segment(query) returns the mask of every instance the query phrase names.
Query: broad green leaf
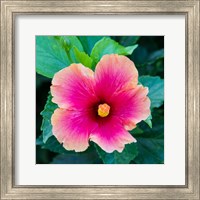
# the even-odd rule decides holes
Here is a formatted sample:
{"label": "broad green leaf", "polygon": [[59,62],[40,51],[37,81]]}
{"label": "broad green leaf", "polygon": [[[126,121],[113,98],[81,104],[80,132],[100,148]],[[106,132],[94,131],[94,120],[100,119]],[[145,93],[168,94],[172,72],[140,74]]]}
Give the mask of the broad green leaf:
{"label": "broad green leaf", "polygon": [[55,75],[54,74],[63,68],[68,66],[71,62],[61,42],[54,37],[52,36],[36,36],[36,72],[44,76],[51,78]]}
{"label": "broad green leaf", "polygon": [[95,64],[100,60],[103,55],[108,54],[113,54],[128,55],[132,54],[132,52],[136,49],[138,45],[136,45],[125,47],[120,45],[120,44],[113,40],[109,38],[103,37],[105,38],[103,38],[95,44],[94,48],[92,49],[91,56],[94,61],[94,65]]}
{"label": "broad green leaf", "polygon": [[135,144],[136,143],[126,144],[124,150],[120,153],[116,151],[115,151],[112,153],[107,153],[100,148],[99,146],[95,145],[97,151],[104,164],[129,164],[131,160],[133,160],[138,154],[137,145]]}
{"label": "broad green leaf", "polygon": [[87,67],[91,68],[92,66],[92,62],[93,62],[92,58],[91,58],[84,52],[79,51],[77,47],[73,46],[70,51],[70,55],[72,60],[73,60],[74,63],[80,63]]}
{"label": "broad green leaf", "polygon": [[120,44],[124,46],[133,45],[137,43],[137,42],[140,38],[140,36],[121,36],[119,42]]}
{"label": "broad green leaf", "polygon": [[149,92],[148,95],[151,101],[151,108],[157,108],[161,106],[163,104],[164,100],[164,80],[159,77],[145,76],[140,76],[139,78],[139,82],[143,85],[149,88]]}
{"label": "broad green leaf", "polygon": [[83,47],[85,51],[89,56],[90,54],[92,49],[97,41],[101,40],[103,37],[104,36],[78,36],[79,41],[80,40]]}
{"label": "broad green leaf", "polygon": [[58,106],[54,103],[50,100],[52,100],[52,97],[49,93],[49,96],[48,96],[46,104],[43,111],[42,110],[41,114],[43,117],[43,119],[41,129],[43,138],[43,142],[46,143],[47,139],[52,136],[52,132],[51,117],[54,112],[54,111]]}
{"label": "broad green leaf", "polygon": [[36,36],[36,69],[37,73],[47,77],[52,78],[56,72],[57,72],[73,63],[74,61],[70,56],[70,51],[73,46],[77,46],[76,47],[79,51],[83,51],[83,48],[79,40],[74,36]]}
{"label": "broad green leaf", "polygon": [[134,134],[131,130],[131,134],[135,137],[137,141],[138,151],[138,156],[134,159],[134,163],[143,164],[160,164],[164,163],[164,114],[163,109],[159,110],[155,108],[153,113],[152,111],[152,121],[153,125],[152,129],[148,127],[146,123],[140,123],[139,128],[143,129],[143,134]]}
{"label": "broad green leaf", "polygon": [[66,51],[67,52],[74,46],[80,51],[84,51],[83,47],[81,43],[77,37],[75,36],[55,36],[58,41],[59,39]]}
{"label": "broad green leaf", "polygon": [[66,51],[69,58],[72,64],[73,63],[80,63],[87,67],[91,68],[92,66],[92,59],[85,53],[81,43],[78,39],[77,37],[71,36],[63,36],[58,38],[62,43],[63,47],[65,47],[65,51]]}

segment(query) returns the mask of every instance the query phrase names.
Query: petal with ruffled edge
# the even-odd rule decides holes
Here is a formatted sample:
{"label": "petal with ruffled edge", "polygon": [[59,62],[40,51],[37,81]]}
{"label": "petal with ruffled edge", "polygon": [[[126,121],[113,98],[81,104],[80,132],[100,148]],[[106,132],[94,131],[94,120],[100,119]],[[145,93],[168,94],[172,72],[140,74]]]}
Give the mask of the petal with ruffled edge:
{"label": "petal with ruffled edge", "polygon": [[109,153],[113,152],[115,150],[119,151],[117,152],[122,152],[125,146],[125,144],[130,144],[128,143],[136,142],[135,138],[127,131],[124,128],[122,124],[120,119],[116,117],[110,117],[100,122],[99,123],[98,127],[94,130],[93,131],[90,136],[90,140],[94,142],[100,146],[103,150]]}
{"label": "petal with ruffled edge", "polygon": [[89,144],[88,142],[89,138],[89,134],[97,127],[97,123],[92,119],[92,114],[90,110],[82,112],[74,110],[68,110],[60,108],[59,108],[54,111],[54,113],[51,119],[52,126],[52,130],[53,134],[57,139],[60,143],[63,143],[63,147],[68,150],[74,150],[77,152],[85,151],[88,148]]}
{"label": "petal with ruffled edge", "polygon": [[108,101],[111,96],[123,90],[127,90],[127,89],[136,87],[136,86],[138,82],[138,72],[133,62],[128,58],[124,56],[115,54],[110,54],[112,55],[106,55],[102,57],[102,58],[97,65],[95,71],[95,77],[96,85],[95,90],[97,94],[100,98],[106,99]]}
{"label": "petal with ruffled edge", "polygon": [[52,101],[57,104],[60,108],[81,109],[88,108],[91,104],[97,100],[97,99],[94,93],[94,72],[81,64],[71,64],[70,66],[65,68],[61,70],[55,74],[52,81],[51,91],[52,97],[53,95]]}
{"label": "petal with ruffled edge", "polygon": [[116,95],[112,97],[111,104],[112,110],[112,114],[121,118],[123,122],[124,126],[127,130],[131,130],[137,126],[135,125],[141,121],[141,120],[145,120],[150,114],[150,100],[148,96],[147,97],[148,92],[148,88],[141,86],[143,85],[138,85],[136,88],[121,92]]}

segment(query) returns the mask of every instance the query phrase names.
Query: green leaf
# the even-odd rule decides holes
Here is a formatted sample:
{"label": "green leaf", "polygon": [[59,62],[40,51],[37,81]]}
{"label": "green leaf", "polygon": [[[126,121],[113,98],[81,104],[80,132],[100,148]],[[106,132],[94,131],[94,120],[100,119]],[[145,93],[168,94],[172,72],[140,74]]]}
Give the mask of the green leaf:
{"label": "green leaf", "polygon": [[49,93],[46,104],[43,111],[42,110],[41,114],[43,118],[41,129],[43,138],[43,142],[46,143],[47,139],[52,136],[52,132],[51,117],[54,112],[54,111],[58,106],[54,103],[50,100],[52,100],[52,97]]}
{"label": "green leaf", "polygon": [[136,143],[126,144],[124,150],[120,153],[116,151],[115,151],[112,153],[107,153],[100,148],[99,146],[95,145],[97,151],[104,164],[129,164],[131,160],[133,160],[138,154],[137,145],[135,144]]}
{"label": "green leaf", "polygon": [[101,40],[103,37],[104,36],[78,36],[78,38],[81,42],[84,49],[87,54],[90,55],[92,49],[97,41]]}
{"label": "green leaf", "polygon": [[97,153],[94,151],[90,151],[88,150],[84,152],[78,152],[70,151],[66,154],[60,154],[55,157],[51,163],[52,164],[100,164],[102,163],[100,159],[98,157]]}
{"label": "green leaf", "polygon": [[149,88],[149,91],[148,95],[151,101],[151,108],[157,108],[161,106],[163,104],[164,100],[164,80],[159,77],[144,76],[140,76],[139,78],[139,82],[143,85]]}
{"label": "green leaf", "polygon": [[134,60],[134,62],[137,67],[137,68],[141,66],[148,58],[149,53],[147,49],[148,48],[146,48],[141,45],[138,46],[138,47],[130,57],[133,62]]}
{"label": "green leaf", "polygon": [[101,164],[102,162],[99,157],[92,144],[91,143],[89,147],[86,151],[82,152],[69,151],[64,148],[62,144],[59,143],[55,137],[56,136],[52,136],[49,138],[45,144],[42,140],[42,136],[41,136],[37,138],[36,143],[36,144],[41,146],[42,149],[48,150],[55,153],[56,153],[60,154],[54,158],[52,162],[52,164]]}
{"label": "green leaf", "polygon": [[[135,61],[134,59],[136,56],[136,65],[139,67],[147,67],[147,66],[155,64],[159,60],[164,58],[164,49],[161,49],[154,51],[153,52],[148,54],[147,50],[144,47],[140,46],[135,53],[136,53],[133,58],[134,62]],[[142,55],[142,59],[140,56],[138,55]],[[138,64],[138,60],[142,60],[139,62]]]}
{"label": "green leaf", "polygon": [[57,72],[73,63],[74,61],[71,57],[69,52],[74,45],[79,51],[83,51],[83,48],[79,40],[74,36],[36,36],[36,69],[37,73],[47,77],[52,78],[56,72]]}
{"label": "green leaf", "polygon": [[81,43],[77,37],[75,36],[55,36],[57,40],[60,40],[61,44],[62,44],[66,51],[67,52],[74,46],[80,51],[84,51],[83,47]]}
{"label": "green leaf", "polygon": [[92,62],[93,62],[92,58],[91,58],[84,52],[80,52],[77,47],[73,46],[70,51],[71,59],[72,59],[74,63],[80,63],[87,67],[91,68],[92,66]]}
{"label": "green leaf", "polygon": [[77,37],[71,36],[63,36],[58,38],[62,43],[65,48],[65,52],[66,51],[69,58],[72,64],[73,63],[80,63],[87,67],[91,68],[92,66],[92,58],[91,58],[85,53],[81,43],[78,39]]}
{"label": "green leaf", "polygon": [[43,138],[41,134],[36,140],[36,145],[43,145],[44,143],[43,142]]}
{"label": "green leaf", "polygon": [[152,129],[148,127],[146,123],[140,123],[139,126],[143,131],[143,134],[135,134],[131,132],[136,139],[137,140],[138,152],[138,156],[134,159],[134,163],[143,164],[160,164],[164,163],[164,113],[163,109],[158,110],[160,109],[155,108],[153,113],[151,114],[153,115],[152,120],[153,125]]}
{"label": "green leaf", "polygon": [[51,135],[53,136],[51,136],[47,139],[46,143],[43,142],[42,144],[38,142],[42,149],[46,149],[55,153],[64,154],[68,153],[69,151],[66,150],[58,141],[55,137],[56,136]]}
{"label": "green leaf", "polygon": [[164,150],[163,152],[164,146],[164,142],[163,138],[144,138],[140,137],[142,138],[137,138],[138,150],[139,153],[140,151],[140,155],[133,161],[139,164],[163,164],[164,160]]}
{"label": "green leaf", "polygon": [[121,45],[126,46],[136,44],[137,42],[140,38],[140,36],[121,36],[119,42]]}
{"label": "green leaf", "polygon": [[47,77],[52,78],[56,72],[67,66],[71,63],[67,55],[64,47],[63,47],[61,42],[54,37],[52,36],[36,36],[36,72],[40,74]]}
{"label": "green leaf", "polygon": [[152,127],[152,120],[151,122],[152,118],[152,115],[150,114],[148,118],[145,120],[143,121],[148,124],[151,129]]}
{"label": "green leaf", "polygon": [[138,45],[135,45],[127,47],[121,46],[120,44],[113,40],[109,38],[103,37],[105,38],[103,38],[95,44],[94,48],[92,49],[91,56],[94,61],[94,65],[95,64],[100,60],[103,55],[108,54],[115,54],[124,55],[128,55],[132,54],[132,52],[136,49]]}
{"label": "green leaf", "polygon": [[152,64],[156,62],[158,60],[162,58],[164,58],[164,49],[160,49],[160,50],[155,51],[150,54],[148,58],[148,64]]}
{"label": "green leaf", "polygon": [[138,127],[134,128],[133,130],[129,131],[131,134],[135,136],[135,135],[139,135],[144,133],[142,129]]}

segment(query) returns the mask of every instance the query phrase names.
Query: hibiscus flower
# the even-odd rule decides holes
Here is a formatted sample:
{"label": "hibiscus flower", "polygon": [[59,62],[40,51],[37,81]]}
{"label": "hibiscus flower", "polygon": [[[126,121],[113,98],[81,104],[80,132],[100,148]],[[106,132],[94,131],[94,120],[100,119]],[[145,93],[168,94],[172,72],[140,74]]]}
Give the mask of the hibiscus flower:
{"label": "hibiscus flower", "polygon": [[139,122],[146,119],[150,114],[150,101],[147,95],[148,93],[148,88],[138,85],[138,72],[133,62],[128,58],[124,56],[113,54],[109,55],[104,55],[97,65],[95,71],[95,72],[81,64],[72,64],[56,73],[52,80],[51,93],[53,97],[52,101],[57,104],[59,108],[57,108],[52,116],[51,121],[53,127],[52,131],[54,135],[60,143],[63,143],[63,147],[68,150],[74,150],[77,152],[85,151],[89,145],[89,140],[94,142],[100,146],[105,151],[109,153],[113,152],[115,150],[122,152],[126,144],[136,142],[136,139],[127,131],[134,129]]}

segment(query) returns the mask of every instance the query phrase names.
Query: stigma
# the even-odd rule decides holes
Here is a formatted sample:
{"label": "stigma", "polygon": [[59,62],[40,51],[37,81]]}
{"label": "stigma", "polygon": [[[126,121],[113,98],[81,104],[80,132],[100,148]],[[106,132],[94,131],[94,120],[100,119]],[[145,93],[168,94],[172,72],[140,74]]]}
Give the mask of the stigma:
{"label": "stigma", "polygon": [[101,117],[105,117],[109,115],[110,110],[110,106],[108,104],[104,103],[105,104],[100,104],[98,107],[98,115]]}

